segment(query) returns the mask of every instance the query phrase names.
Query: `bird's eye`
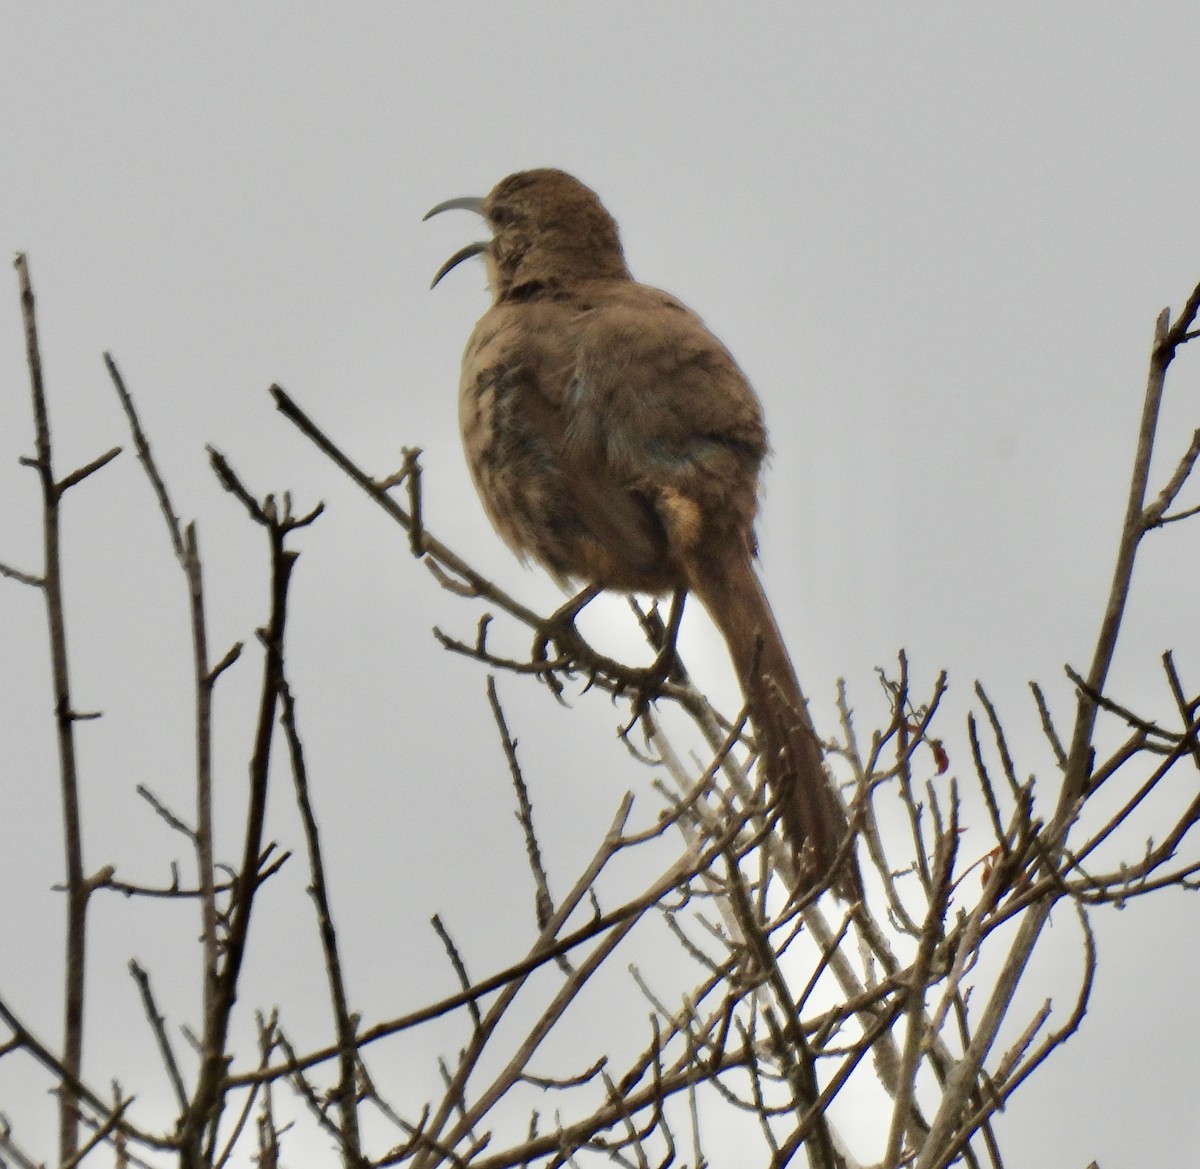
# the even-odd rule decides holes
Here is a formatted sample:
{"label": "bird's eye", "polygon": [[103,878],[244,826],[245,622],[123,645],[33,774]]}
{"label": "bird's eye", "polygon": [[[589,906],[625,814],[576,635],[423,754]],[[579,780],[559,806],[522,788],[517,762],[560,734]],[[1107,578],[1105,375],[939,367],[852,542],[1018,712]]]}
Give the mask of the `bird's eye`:
{"label": "bird's eye", "polygon": [[512,210],[508,205],[501,204],[495,206],[490,209],[489,217],[492,223],[497,226],[504,226],[513,222],[515,216]]}

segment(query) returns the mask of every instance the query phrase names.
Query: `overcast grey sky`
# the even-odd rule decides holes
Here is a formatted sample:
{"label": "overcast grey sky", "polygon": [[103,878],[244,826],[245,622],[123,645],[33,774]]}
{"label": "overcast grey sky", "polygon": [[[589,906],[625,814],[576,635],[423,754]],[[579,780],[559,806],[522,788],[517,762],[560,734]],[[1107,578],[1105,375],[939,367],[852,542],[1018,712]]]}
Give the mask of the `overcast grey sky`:
{"label": "overcast grey sky", "polygon": [[[980,677],[1009,715],[1024,772],[1046,765],[1025,683],[1040,678],[1064,719],[1071,701],[1061,664],[1086,667],[1109,580],[1155,315],[1200,280],[1200,157],[1194,131],[1200,12],[1192,3],[812,6],[496,4],[4,5],[0,50],[0,250],[29,254],[61,469],[127,440],[100,356],[109,349],[127,377],[183,515],[197,518],[207,559],[214,657],[265,618],[265,548],[207,470],[204,444],[219,446],[256,491],[292,489],[300,507],[325,499],[329,513],[300,540],[291,654],[357,1001],[367,1019],[421,1004],[451,984],[427,918],[437,910],[466,938],[477,974],[512,956],[531,928],[518,839],[477,665],[438,652],[431,625],[468,635],[479,611],[440,592],[385,520],[272,410],[266,387],[278,380],[364,464],[381,473],[398,466],[402,444],[423,447],[428,525],[535,606],[558,596],[540,574],[520,568],[489,530],[458,451],[456,392],[460,349],[486,302],[481,266],[464,265],[430,294],[432,272],[479,228],[464,215],[420,223],[427,207],[531,166],[559,165],[594,187],[619,221],[632,271],[693,305],[736,355],[763,398],[773,446],[761,532],[764,576],[819,721],[831,719],[835,679],[845,677],[864,715],[879,712],[873,669],[906,646],[919,678],[950,670],[954,762],[967,765],[960,718]],[[190,778],[188,643],[182,583],[141,471],[127,453],[68,502],[67,587],[77,701],[106,715],[81,729],[90,864],[114,862],[128,879],[159,880],[180,849],[133,792],[138,782],[183,805]],[[1195,905],[1182,896],[1099,915],[1101,974],[1084,1032],[1001,1119],[1013,1166],[1178,1165],[1198,1143],[1195,1007],[1178,986],[1196,961]],[[60,854],[42,614],[34,592],[0,580],[3,938],[0,990],[56,1037]],[[611,735],[620,714],[599,697],[562,712],[538,689],[501,680],[543,822],[572,822],[576,847],[600,837],[624,788],[649,787]],[[96,910],[93,978],[104,1003],[88,1034],[88,1066],[103,1083],[111,1068],[147,1102],[166,1095],[124,964],[195,937],[195,921],[108,901]],[[1131,701],[1163,703],[1158,654],[1173,646],[1185,676],[1200,677],[1195,619],[1196,536],[1182,524],[1149,548],[1114,684]],[[35,570],[40,556],[34,478],[15,461],[32,446],[19,309],[14,278],[0,298],[0,559]],[[322,981],[298,973],[314,942],[287,914],[307,912],[297,865],[260,944],[299,947],[295,986],[256,958],[243,1002],[321,1002]],[[253,672],[248,660],[222,690],[218,750],[228,792],[243,779]],[[1172,374],[1160,476],[1198,425],[1192,354]],[[0,1060],[0,1111],[50,1120],[45,1085]],[[733,694],[718,638],[694,617],[684,647],[713,694]],[[434,1083],[443,1036],[403,1066]],[[598,764],[585,778],[563,772],[564,744]],[[271,828],[289,847],[300,843],[282,798]],[[195,1000],[185,982],[171,1002],[179,1018]],[[579,858],[551,851],[563,882]]]}

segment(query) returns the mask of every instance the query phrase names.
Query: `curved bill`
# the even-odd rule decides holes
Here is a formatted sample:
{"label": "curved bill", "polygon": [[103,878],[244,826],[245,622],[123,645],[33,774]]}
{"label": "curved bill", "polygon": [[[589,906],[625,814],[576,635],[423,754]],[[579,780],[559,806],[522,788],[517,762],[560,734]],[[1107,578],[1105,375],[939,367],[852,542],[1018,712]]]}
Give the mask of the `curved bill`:
{"label": "curved bill", "polygon": [[476,241],[461,248],[446,261],[438,271],[430,286],[432,290],[446,274],[463,261],[486,251],[490,244],[486,241]]}
{"label": "curved bill", "polygon": [[455,209],[463,209],[472,211],[480,215],[484,214],[483,206],[484,200],[478,197],[464,196],[450,199],[438,204],[423,216],[423,222],[444,211]]}

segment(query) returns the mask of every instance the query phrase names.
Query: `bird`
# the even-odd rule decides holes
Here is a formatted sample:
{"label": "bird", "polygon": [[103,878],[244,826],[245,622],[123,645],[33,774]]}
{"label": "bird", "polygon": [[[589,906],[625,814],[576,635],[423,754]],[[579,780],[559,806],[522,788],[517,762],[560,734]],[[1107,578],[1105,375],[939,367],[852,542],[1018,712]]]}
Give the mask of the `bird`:
{"label": "bird", "polygon": [[593,190],[562,170],[541,167],[505,176],[485,197],[459,197],[437,204],[424,218],[457,209],[478,213],[490,229],[490,237],[458,249],[435,274],[433,287],[466,258],[483,256],[493,303],[478,321],[463,352],[458,414],[466,458],[484,509],[498,534],[524,560],[534,560],[561,582],[601,590],[698,597],[723,636],[743,691],[761,762],[784,835],[795,851],[798,892],[831,886],[850,899],[859,888],[844,806],[831,781],[794,667],[756,569],[760,474],[769,446],[760,400],[734,358],[696,313],[665,291],[635,281],[627,266],[617,224]]}

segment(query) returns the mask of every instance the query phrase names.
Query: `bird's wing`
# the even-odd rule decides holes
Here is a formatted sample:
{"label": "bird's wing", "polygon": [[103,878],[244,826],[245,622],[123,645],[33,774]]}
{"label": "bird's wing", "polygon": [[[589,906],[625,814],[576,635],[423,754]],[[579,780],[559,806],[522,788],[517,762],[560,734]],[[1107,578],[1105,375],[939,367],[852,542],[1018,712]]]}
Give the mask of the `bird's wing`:
{"label": "bird's wing", "polygon": [[484,505],[498,531],[520,554],[534,557],[559,577],[589,579],[610,587],[659,592],[674,587],[677,572],[665,564],[666,537],[660,520],[649,500],[615,475],[602,448],[569,441],[571,387],[576,377],[580,312],[560,303],[496,306],[481,319],[466,350],[460,396],[460,420],[468,459]]}
{"label": "bird's wing", "polygon": [[703,539],[703,528],[739,529],[750,542],[757,508],[758,470],[768,448],[760,403],[734,359],[697,316],[669,295],[639,284],[617,284],[608,299],[598,298],[594,311],[580,316],[572,377],[564,404],[569,448],[599,453],[611,474],[628,489],[651,497],[666,526],[685,544]]}

